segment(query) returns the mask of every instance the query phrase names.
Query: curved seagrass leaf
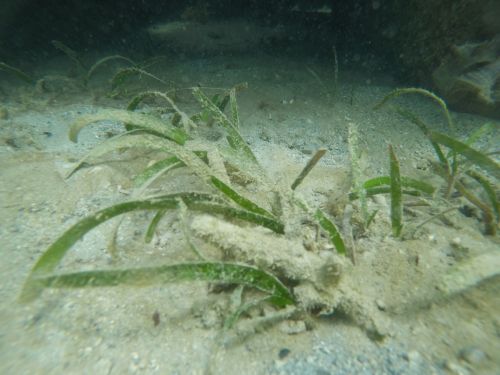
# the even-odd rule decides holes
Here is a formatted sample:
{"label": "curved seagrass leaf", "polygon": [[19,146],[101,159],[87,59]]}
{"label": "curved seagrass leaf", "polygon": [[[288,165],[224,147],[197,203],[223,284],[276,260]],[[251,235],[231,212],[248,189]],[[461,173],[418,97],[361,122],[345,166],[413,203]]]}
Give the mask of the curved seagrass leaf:
{"label": "curved seagrass leaf", "polygon": [[430,98],[436,102],[441,108],[445,116],[448,126],[449,130],[453,132],[455,131],[454,125],[449,112],[446,104],[443,99],[442,99],[433,93],[427,90],[419,88],[405,88],[401,89],[396,89],[392,91],[383,98],[373,109],[378,109],[391,99],[398,97],[402,95],[411,94],[419,94]]}
{"label": "curved seagrass leaf", "polygon": [[359,136],[356,123],[349,123],[348,130],[348,146],[351,163],[352,185],[353,189],[359,200],[363,221],[362,223],[365,228],[369,218],[367,198],[367,193],[362,184],[362,176],[360,158]]}
{"label": "curved seagrass leaf", "polygon": [[135,67],[136,63],[130,59],[126,57],[119,55],[111,55],[113,56],[108,56],[101,59],[96,62],[89,70],[86,77],[86,81],[88,82],[97,69],[98,68],[109,61],[114,60],[120,60],[125,61],[131,65]]}
{"label": "curved seagrass leaf", "polygon": [[[133,178],[134,186],[140,186],[157,174],[162,170],[165,172],[168,170],[179,168],[186,165],[175,156],[172,156],[167,158],[160,160],[156,162],[149,167]],[[194,151],[195,154],[201,158],[204,162],[208,164],[207,151]]]}
{"label": "curved seagrass leaf", "polygon": [[324,155],[326,153],[327,149],[323,148],[319,148],[315,153],[312,158],[308,161],[306,165],[295,180],[294,181],[291,186],[291,189],[294,190],[301,184],[304,179],[310,172],[318,162]]}
{"label": "curved seagrass leaf", "polygon": [[32,269],[21,294],[21,300],[28,301],[36,297],[41,291],[34,287],[32,280],[35,276],[53,272],[69,249],[88,232],[102,223],[114,217],[128,212],[140,210],[154,210],[173,209],[178,207],[179,197],[189,209],[212,214],[221,214],[228,217],[242,220],[266,227],[278,233],[284,233],[284,225],[276,220],[257,214],[218,203],[219,198],[208,194],[194,193],[178,193],[140,200],[125,202],[103,209],[92,215],[78,222],[70,228],[47,249],[38,260]]}
{"label": "curved seagrass leaf", "polygon": [[[257,159],[250,148],[237,130],[237,125],[233,124],[219,108],[216,104],[215,104],[198,88],[193,88],[193,94],[200,103],[204,110],[208,110],[216,121],[225,128],[228,134],[228,141],[231,147],[242,152],[246,157],[249,160],[258,165]],[[238,118],[238,116],[233,113],[232,117],[233,119]],[[237,108],[233,106],[232,110],[237,110]]]}
{"label": "curved seagrass leaf", "polygon": [[139,129],[150,132],[169,139],[181,145],[185,143],[188,138],[188,136],[182,129],[176,128],[156,117],[144,114],[132,112],[124,110],[110,109],[96,113],[80,117],[71,124],[69,135],[69,139],[74,142],[77,142],[79,132],[87,125],[97,122],[107,120],[119,121],[125,123],[127,130],[132,130]]}
{"label": "curved seagrass leaf", "polygon": [[204,212],[211,214],[220,214],[229,218],[239,219],[259,225],[269,229],[278,234],[284,234],[284,224],[276,219],[272,217],[262,215],[249,211],[236,208],[230,206],[207,202],[202,201],[189,203],[183,198],[184,201],[189,209]]}
{"label": "curved seagrass leaf", "polygon": [[[391,193],[391,187],[389,186],[378,186],[380,187],[375,187],[367,189],[366,190],[366,196],[369,197],[380,194],[387,194]],[[423,195],[421,191],[419,190],[412,190],[402,189],[401,192],[406,195],[417,197],[421,197]],[[354,200],[358,199],[358,196],[356,192],[352,192],[350,193],[349,194],[349,200]]]}
{"label": "curved seagrass leaf", "polygon": [[[435,188],[431,185],[419,180],[404,176],[401,176],[401,186],[405,188],[412,188],[423,192],[427,194],[431,195],[435,192]],[[373,188],[386,185],[388,186],[391,184],[391,180],[390,176],[381,176],[365,181],[363,186],[366,190]]]}
{"label": "curved seagrass leaf", "polygon": [[138,66],[144,69],[148,68],[159,63],[163,62],[168,59],[168,57],[164,55],[155,55],[157,56],[153,56],[139,63]]}
{"label": "curved seagrass leaf", "polygon": [[168,170],[182,167],[184,165],[176,156],[171,156],[156,162],[144,170],[133,178],[134,186],[138,187],[142,185],[147,181],[158,173],[163,170],[166,172]]}
{"label": "curved seagrass leaf", "polygon": [[411,122],[418,126],[423,133],[430,141],[433,148],[440,162],[445,166],[446,170],[450,172],[451,168],[448,160],[437,143],[429,139],[430,131],[427,126],[420,118],[410,111],[403,108],[397,106],[395,108],[396,112],[397,112]]}
{"label": "curved seagrass leaf", "polygon": [[269,301],[279,307],[284,307],[295,302],[291,293],[281,281],[271,274],[252,266],[233,263],[201,262],[199,263],[188,263],[168,265],[153,267],[135,268],[119,270],[106,270],[88,271],[43,277],[36,277],[33,281],[43,288],[70,288],[105,287],[121,285],[134,286],[144,286],[183,281],[206,281],[241,284],[249,286],[270,294]]}
{"label": "curved seagrass leaf", "polygon": [[82,158],[78,161],[72,169],[67,173],[66,178],[70,177],[85,165],[89,164],[91,159],[98,158],[103,155],[108,153],[126,148],[137,147],[146,147],[150,144],[144,142],[144,134],[130,136],[141,131],[139,130],[133,130],[118,135],[108,139],[101,143],[100,143],[92,149]]}
{"label": "curved seagrass leaf", "polygon": [[400,169],[399,162],[397,158],[393,149],[392,145],[389,145],[390,167],[390,176],[391,184],[390,182],[391,194],[391,219],[392,229],[394,237],[398,237],[400,235],[402,228],[402,220],[403,214],[402,195]]}
{"label": "curved seagrass leaf", "polygon": [[346,254],[346,250],[344,242],[341,236],[333,222],[329,219],[327,217],[320,209],[317,209],[315,213],[315,217],[322,228],[328,232],[331,241],[334,246],[339,254],[344,255]]}
{"label": "curved seagrass leaf", "polygon": [[[105,154],[115,151],[130,148],[143,148],[151,150],[165,151],[169,151],[168,147],[171,143],[166,144],[164,140],[153,135],[145,133],[141,130],[137,129],[120,134],[101,143],[96,146],[86,155],[76,163],[74,167],[67,173],[66,178],[70,177],[85,165],[89,164],[90,160],[98,158]],[[146,169],[134,178],[134,182],[136,186],[140,186],[150,178],[163,169],[172,169],[184,166],[186,165],[175,156],[172,156],[157,162]],[[207,154],[205,151],[193,151],[206,163],[208,163]]]}
{"label": "curved seagrass leaf", "polygon": [[498,163],[484,154],[478,151],[464,143],[457,140],[444,134],[438,132],[430,131],[428,135],[429,139],[434,142],[441,144],[464,156],[476,165],[488,171],[491,175],[497,179],[500,179],[500,167]]}
{"label": "curved seagrass leaf", "polygon": [[497,130],[498,126],[496,126],[492,123],[486,123],[471,133],[464,142],[466,144],[470,146],[472,145],[479,140],[479,139],[488,137]]}
{"label": "curved seagrass leaf", "polygon": [[211,176],[212,185],[216,187],[220,191],[233,201],[243,208],[247,210],[261,215],[270,217],[271,218],[275,218],[274,215],[238,193],[233,189],[215,176]]}
{"label": "curved seagrass leaf", "polygon": [[127,106],[127,110],[132,111],[136,110],[139,104],[143,101],[149,98],[161,98],[165,100],[171,105],[173,104],[173,100],[166,94],[162,92],[156,91],[146,91],[138,94],[131,100]]}
{"label": "curved seagrass leaf", "polygon": [[[229,93],[230,104],[231,114],[231,119],[232,123],[236,129],[239,129],[240,125],[239,113],[237,104],[236,95],[236,88],[232,88]],[[225,104],[223,107],[219,106],[222,112],[223,111],[224,111]]]}
{"label": "curved seagrass leaf", "polygon": [[465,173],[471,177],[475,179],[483,188],[489,200],[495,214],[497,224],[500,223],[500,202],[498,201],[496,188],[495,188],[494,184],[489,181],[486,177],[474,170],[470,170]]}
{"label": "curved seagrass leaf", "polygon": [[167,211],[166,209],[162,209],[157,212],[151,221],[150,224],[147,229],[145,237],[145,243],[150,243],[152,240],[156,229],[158,225],[161,220],[165,215]]}
{"label": "curved seagrass leaf", "polygon": [[140,103],[144,100],[148,98],[160,98],[166,101],[172,108],[175,112],[175,115],[171,122],[173,126],[178,126],[179,122],[181,122],[184,129],[193,129],[197,127],[196,123],[189,117],[186,113],[179,109],[172,99],[165,93],[157,91],[147,91],[139,93],[128,103],[127,110],[131,111],[135,110]]}
{"label": "curved seagrass leaf", "polygon": [[114,90],[120,86],[125,83],[128,78],[134,76],[145,76],[157,81],[163,84],[167,85],[168,83],[154,75],[144,70],[137,67],[129,67],[120,70],[115,74],[111,80],[111,89]]}
{"label": "curved seagrass leaf", "polygon": [[73,61],[78,70],[81,74],[85,74],[86,70],[86,69],[79,56],[78,57],[78,53],[66,45],[61,42],[57,40],[52,40],[51,42],[54,47],[59,50],[66,54],[66,55],[69,59]]}
{"label": "curved seagrass leaf", "polygon": [[0,70],[9,73],[26,82],[31,84],[35,82],[35,80],[31,77],[19,69],[11,66],[3,62],[0,62]]}

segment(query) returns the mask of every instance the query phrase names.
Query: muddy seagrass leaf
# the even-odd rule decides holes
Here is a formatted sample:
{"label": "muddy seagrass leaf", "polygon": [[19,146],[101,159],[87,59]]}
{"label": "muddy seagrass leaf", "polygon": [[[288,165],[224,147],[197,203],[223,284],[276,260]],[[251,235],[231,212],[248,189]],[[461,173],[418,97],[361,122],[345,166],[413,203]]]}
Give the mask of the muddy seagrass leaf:
{"label": "muddy seagrass leaf", "polygon": [[396,89],[387,94],[373,109],[378,109],[382,107],[386,102],[390,100],[398,97],[402,95],[413,94],[418,94],[429,98],[439,105],[446,119],[447,124],[450,131],[454,133],[455,128],[451,117],[446,104],[443,99],[431,92],[427,90],[419,88],[404,88],[400,89]]}
{"label": "muddy seagrass leaf", "polygon": [[127,130],[132,130],[139,129],[170,139],[178,144],[183,145],[189,137],[182,129],[176,128],[156,117],[149,115],[124,110],[112,109],[108,109],[94,114],[82,116],[76,119],[71,125],[69,135],[69,139],[74,142],[77,142],[79,132],[86,126],[96,122],[109,120],[123,122],[126,126]]}
{"label": "muddy seagrass leaf", "polygon": [[315,217],[322,228],[327,231],[328,234],[332,243],[335,247],[338,253],[342,255],[346,255],[346,250],[344,242],[338,230],[332,221],[318,208],[315,213]]}
{"label": "muddy seagrass leaf", "polygon": [[140,200],[125,202],[103,209],[92,215],[79,221],[70,228],[47,249],[38,260],[32,269],[22,291],[20,299],[25,302],[37,297],[40,291],[31,280],[36,276],[53,272],[69,249],[90,230],[112,218],[132,211],[174,209],[178,208],[179,197],[190,210],[199,211],[211,214],[220,214],[229,218],[243,220],[268,228],[280,234],[284,234],[284,225],[276,220],[271,218],[218,203],[220,198],[209,194],[193,193],[177,193]]}
{"label": "muddy seagrass leaf", "polygon": [[89,70],[86,77],[86,81],[88,82],[99,67],[105,64],[110,61],[115,60],[119,60],[124,61],[128,63],[133,66],[137,65],[136,64],[135,62],[128,58],[120,55],[114,55],[110,56],[107,56],[97,61]]}
{"label": "muddy seagrass leaf", "polygon": [[[435,188],[431,185],[422,181],[411,178],[405,176],[401,176],[401,186],[404,188],[410,188],[418,190],[426,194],[431,195],[435,192]],[[390,186],[391,182],[391,176],[380,176],[366,181],[363,185],[365,189],[369,189],[385,185]]]}
{"label": "muddy seagrass leaf", "polygon": [[500,179],[500,165],[483,153],[471,147],[466,144],[444,134],[438,132],[430,131],[429,135],[429,139],[434,142],[438,143],[450,148],[458,154],[465,156],[468,160],[472,162],[476,165],[488,171],[491,175],[497,179]]}
{"label": "muddy seagrass leaf", "polygon": [[[203,108],[204,109],[209,111],[214,119],[227,131],[228,137],[228,142],[231,147],[242,152],[247,158],[249,160],[256,164],[258,164],[255,156],[252,151],[238,131],[236,125],[232,123],[216,104],[215,104],[198,88],[194,88],[193,93],[195,97],[200,103]],[[238,116],[233,113],[232,118],[238,118]],[[237,108],[233,106],[232,110],[237,110]]]}
{"label": "muddy seagrass leaf", "polygon": [[270,294],[269,302],[281,308],[294,303],[294,298],[288,289],[281,281],[271,274],[252,266],[234,263],[212,262],[200,262],[198,263],[186,263],[149,267],[112,270],[105,270],[87,271],[41,277],[37,277],[33,280],[43,288],[71,288],[106,287],[122,285],[140,287],[152,285],[185,281],[205,281],[240,284],[255,288]]}
{"label": "muddy seagrass leaf", "polygon": [[9,65],[3,62],[0,62],[0,70],[9,73],[26,82],[31,84],[35,82],[35,80],[27,74],[22,71],[19,69]]}
{"label": "muddy seagrass leaf", "polygon": [[389,145],[390,167],[390,176],[391,184],[390,182],[391,194],[391,220],[392,230],[394,237],[398,237],[400,235],[402,228],[402,220],[403,214],[402,195],[400,169],[399,162],[397,158],[391,145]]}

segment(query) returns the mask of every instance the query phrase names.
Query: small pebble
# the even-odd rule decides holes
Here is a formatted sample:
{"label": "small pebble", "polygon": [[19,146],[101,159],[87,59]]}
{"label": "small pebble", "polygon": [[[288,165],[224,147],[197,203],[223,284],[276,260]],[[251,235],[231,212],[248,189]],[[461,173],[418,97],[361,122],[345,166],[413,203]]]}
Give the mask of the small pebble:
{"label": "small pebble", "polygon": [[307,329],[306,325],[304,321],[294,321],[288,320],[282,322],[279,327],[280,331],[287,334],[296,334],[301,333],[306,331]]}
{"label": "small pebble", "polygon": [[289,355],[291,351],[287,348],[283,348],[279,351],[278,356],[281,359],[283,359]]}
{"label": "small pebble", "polygon": [[482,362],[487,359],[487,356],[485,352],[480,349],[476,347],[470,346],[472,347],[467,347],[463,349],[459,352],[459,358],[465,361],[470,364],[478,364]]}
{"label": "small pebble", "polygon": [[153,323],[156,328],[160,323],[160,315],[158,311],[155,311],[152,316]]}
{"label": "small pebble", "polygon": [[138,364],[140,361],[140,357],[138,353],[136,352],[132,352],[131,355],[132,363],[134,364]]}
{"label": "small pebble", "polygon": [[456,375],[468,375],[469,371],[464,368],[456,363],[452,362],[446,359],[443,363],[442,367],[446,370],[451,374]]}
{"label": "small pebble", "polygon": [[383,300],[379,299],[377,299],[376,302],[376,304],[379,310],[384,311],[386,310],[386,306]]}
{"label": "small pebble", "polygon": [[411,352],[403,353],[403,358],[409,362],[412,363],[414,363],[421,359],[421,354],[417,351],[409,351]]}

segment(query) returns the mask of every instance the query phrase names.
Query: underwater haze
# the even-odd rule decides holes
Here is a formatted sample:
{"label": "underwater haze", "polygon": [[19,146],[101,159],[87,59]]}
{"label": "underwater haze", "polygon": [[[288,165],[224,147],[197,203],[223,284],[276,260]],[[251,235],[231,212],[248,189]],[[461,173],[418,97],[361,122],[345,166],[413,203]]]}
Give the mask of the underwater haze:
{"label": "underwater haze", "polygon": [[61,1],[4,0],[0,5],[0,374],[410,374],[500,374],[500,163],[500,7],[495,0],[256,1]]}

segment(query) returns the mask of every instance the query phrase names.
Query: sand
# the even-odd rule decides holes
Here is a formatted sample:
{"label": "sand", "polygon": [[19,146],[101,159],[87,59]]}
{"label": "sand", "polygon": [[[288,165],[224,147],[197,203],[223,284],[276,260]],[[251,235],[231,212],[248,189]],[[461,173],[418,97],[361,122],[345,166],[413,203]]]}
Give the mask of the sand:
{"label": "sand", "polygon": [[[68,63],[65,59],[44,62],[36,67],[38,76],[46,80],[31,88],[2,74],[0,134],[0,232],[2,255],[0,262],[0,373],[7,374],[136,374],[355,374],[420,374],[424,373],[493,374],[500,368],[500,298],[498,238],[483,235],[483,223],[475,216],[452,209],[443,220],[433,220],[413,234],[412,228],[447,207],[467,205],[466,201],[455,196],[448,204],[440,198],[427,198],[432,207],[410,207],[404,212],[404,240],[391,236],[389,195],[368,199],[369,211],[379,210],[368,230],[361,230],[359,204],[345,202],[352,181],[348,142],[349,127],[358,129],[361,153],[360,166],[363,179],[389,174],[388,144],[392,144],[401,164],[402,174],[423,180],[443,189],[443,181],[431,171],[432,149],[419,130],[389,108],[374,111],[372,107],[397,85],[390,75],[375,65],[348,66],[343,60],[336,91],[330,61],[257,55],[235,57],[169,58],[147,70],[169,83],[167,87],[144,76],[124,84],[121,94],[109,98],[109,80],[118,65],[110,64],[95,74],[87,89],[67,73]],[[82,130],[77,144],[68,139],[69,125],[81,116],[110,108],[124,109],[134,93],[150,89],[186,88],[195,86],[228,88],[245,81],[249,87],[238,93],[241,132],[268,176],[266,184],[251,183],[240,190],[264,205],[270,189],[282,193],[286,203],[292,199],[290,185],[317,148],[327,148],[326,155],[293,194],[314,209],[320,207],[338,223],[350,248],[355,247],[356,264],[336,254],[325,235],[319,236],[305,213],[285,204],[286,235],[210,215],[190,213],[186,220],[192,239],[206,256],[258,265],[293,280],[298,309],[282,311],[264,304],[245,313],[231,330],[223,332],[221,326],[230,311],[234,290],[198,281],[149,286],[142,288],[124,287],[45,290],[33,303],[21,304],[17,299],[29,271],[43,251],[74,223],[101,208],[129,199],[134,193],[132,177],[163,154],[136,149],[112,153],[93,161],[67,179],[66,175],[80,158],[96,145],[124,131],[123,124],[111,121],[98,123]],[[118,260],[112,260],[107,247],[117,221],[99,226],[77,243],[66,256],[57,272],[166,264],[196,259],[186,243],[177,211],[163,218],[150,245],[142,240],[152,213],[127,214],[117,235]],[[215,125],[206,124],[193,131],[188,147],[209,149],[214,167],[225,173],[220,158],[227,154],[223,132]],[[450,132],[438,107],[424,97],[409,96],[398,99],[398,103],[415,112],[436,131]],[[164,191],[203,190],[207,187],[186,169],[178,169],[150,188]],[[464,137],[488,121],[498,127],[498,121],[452,111],[458,137]],[[188,115],[200,110],[189,90],[179,90],[174,102]],[[249,300],[263,296],[249,289],[244,294]],[[146,104],[141,110],[152,112],[154,105]]]}

